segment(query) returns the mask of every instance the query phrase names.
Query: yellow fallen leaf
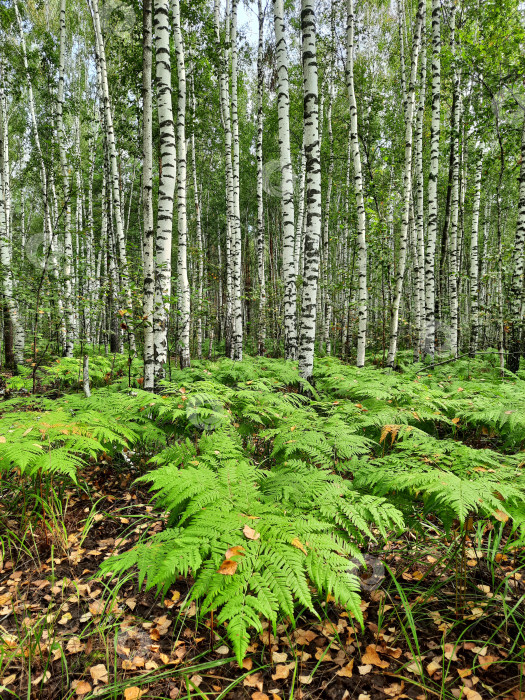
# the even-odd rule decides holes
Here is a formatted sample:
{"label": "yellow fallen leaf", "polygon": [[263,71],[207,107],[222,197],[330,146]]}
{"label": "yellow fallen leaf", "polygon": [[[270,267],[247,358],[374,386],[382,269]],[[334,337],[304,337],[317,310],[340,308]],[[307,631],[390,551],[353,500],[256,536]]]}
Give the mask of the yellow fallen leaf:
{"label": "yellow fallen leaf", "polygon": [[372,668],[372,665],[368,664],[364,664],[366,665],[360,665],[358,666],[358,670],[360,675],[366,675],[371,672]]}
{"label": "yellow fallen leaf", "polygon": [[104,664],[99,664],[90,668],[90,674],[96,685],[99,682],[106,684],[109,682],[108,672]]}
{"label": "yellow fallen leaf", "polygon": [[287,665],[282,664],[275,666],[275,672],[272,676],[272,680],[284,679],[288,678],[289,674],[290,674],[290,670]]}
{"label": "yellow fallen leaf", "polygon": [[246,524],[243,529],[243,532],[246,537],[251,540],[258,540],[260,537],[260,533],[257,532]]}
{"label": "yellow fallen leaf", "polygon": [[225,559],[221,564],[217,572],[223,575],[233,575],[236,571],[238,566],[238,562],[230,559]]}
{"label": "yellow fallen leaf", "polygon": [[125,700],[138,700],[147,692],[147,688],[142,690],[139,687],[133,686],[127,688],[124,692],[124,696]]}
{"label": "yellow fallen leaf", "polygon": [[308,552],[306,549],[299,539],[300,538],[295,537],[291,542],[291,543],[294,547],[300,549],[306,556]]}
{"label": "yellow fallen leaf", "polygon": [[366,647],[366,651],[361,660],[365,665],[370,664],[376,666],[380,668],[385,668],[389,666],[389,662],[381,660],[376,650],[376,645],[369,645]]}
{"label": "yellow fallen leaf", "polygon": [[353,667],[354,663],[354,659],[351,659],[349,663],[338,671],[337,671],[336,675],[343,677],[351,677],[352,675]]}
{"label": "yellow fallen leaf", "polygon": [[90,683],[86,681],[79,681],[74,687],[75,692],[77,696],[81,696],[86,694],[92,690],[92,687]]}

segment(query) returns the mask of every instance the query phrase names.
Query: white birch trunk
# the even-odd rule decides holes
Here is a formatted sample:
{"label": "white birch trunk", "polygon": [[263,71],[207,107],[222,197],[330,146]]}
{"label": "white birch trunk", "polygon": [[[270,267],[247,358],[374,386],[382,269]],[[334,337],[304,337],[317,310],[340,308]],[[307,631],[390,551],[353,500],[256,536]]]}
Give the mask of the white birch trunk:
{"label": "white birch trunk", "polygon": [[321,228],[321,182],[318,110],[318,73],[317,66],[315,0],[301,0],[302,57],[303,71],[304,117],[304,137],[306,160],[307,186],[306,227],[304,247],[304,275],[299,344],[299,370],[302,377],[307,380],[312,379],[314,354],[319,267],[319,248]]}
{"label": "white birch trunk", "polygon": [[413,39],[413,43],[410,76],[405,102],[405,160],[403,186],[402,214],[398,263],[396,274],[394,295],[391,314],[390,339],[386,366],[393,367],[397,351],[400,307],[406,263],[408,229],[411,191],[412,187],[412,157],[413,123],[415,92],[418,58],[421,42],[421,33],[425,11],[425,0],[419,0]]}
{"label": "white birch trunk", "polygon": [[172,103],[169,12],[169,0],[154,0],[154,26],[156,54],[157,101],[160,136],[160,167],[156,243],[155,307],[154,322],[155,385],[165,376],[165,368],[168,357],[168,324],[170,305],[171,288],[173,211],[176,176],[176,150]]}
{"label": "white birch trunk", "polygon": [[283,262],[285,358],[289,360],[297,360],[296,296],[295,254],[295,222],[293,176],[290,148],[289,100],[288,57],[284,19],[283,0],[273,0],[274,22],[276,42],[276,59],[278,78],[278,123],[281,173],[281,204],[283,235]]}
{"label": "white birch trunk", "polygon": [[264,14],[262,0],[258,0],[258,22],[259,26],[258,37],[257,72],[257,134],[256,151],[257,173],[257,239],[256,243],[257,251],[258,286],[259,297],[258,302],[258,355],[264,355],[266,338],[266,294],[264,216],[263,183],[263,80],[263,50],[264,28]]}
{"label": "white birch trunk", "polygon": [[366,216],[364,204],[362,169],[358,130],[357,108],[354,84],[354,23],[353,0],[347,0],[347,53],[346,76],[350,113],[350,145],[352,157],[354,176],[354,190],[356,202],[358,229],[357,233],[358,255],[358,315],[357,366],[362,367],[365,363],[368,303],[367,280],[367,253],[366,230]]}
{"label": "white birch trunk", "polygon": [[[112,204],[115,228],[115,234],[119,255],[119,270],[122,282],[122,292],[124,302],[130,315],[133,311],[123,220],[121,204],[121,199],[118,164],[112,111],[111,107],[105,54],[104,39],[102,35],[98,5],[98,0],[87,0],[90,4],[95,36],[97,57],[99,68],[97,75],[99,82],[99,88],[102,99],[107,142],[109,151],[112,197]],[[134,332],[130,331],[130,344],[132,352],[136,351]]]}
{"label": "white birch trunk", "polygon": [[477,147],[476,152],[478,160],[477,161],[474,188],[474,194],[470,248],[470,286],[471,318],[471,328],[469,352],[471,357],[475,357],[478,343],[479,327],[479,284],[478,280],[479,262],[478,248],[479,220],[481,193],[481,188],[483,157],[482,151]]}
{"label": "white birch trunk", "polygon": [[435,317],[435,256],[437,236],[438,216],[438,199],[437,192],[439,167],[440,124],[441,102],[441,0],[432,0],[432,103],[431,126],[431,156],[428,189],[428,209],[427,242],[425,256],[425,342],[424,353],[433,363],[435,352],[435,334],[436,330]]}
{"label": "white birch trunk", "polygon": [[143,0],[143,54],[142,77],[143,113],[143,123],[142,146],[143,152],[142,191],[143,239],[142,245],[143,255],[143,309],[144,331],[144,349],[143,353],[144,369],[143,390],[153,391],[155,382],[154,326],[155,282],[155,242],[153,200],[153,173],[152,132],[153,123],[152,100],[152,0]]}
{"label": "white birch trunk", "polygon": [[181,29],[179,0],[172,0],[173,22],[173,31],[177,65],[178,87],[177,138],[177,200],[178,222],[178,278],[180,297],[180,326],[179,339],[181,367],[185,368],[190,366],[190,293],[187,264],[187,213],[186,209],[187,189],[187,161],[185,123],[186,101],[186,75],[184,49]]}

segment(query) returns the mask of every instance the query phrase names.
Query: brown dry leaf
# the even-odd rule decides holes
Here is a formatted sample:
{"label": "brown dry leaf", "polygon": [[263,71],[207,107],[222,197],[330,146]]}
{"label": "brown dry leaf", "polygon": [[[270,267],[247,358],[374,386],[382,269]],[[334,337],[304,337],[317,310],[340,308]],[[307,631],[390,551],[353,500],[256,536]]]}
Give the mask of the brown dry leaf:
{"label": "brown dry leaf", "polygon": [[366,665],[360,665],[358,666],[358,670],[360,675],[366,675],[371,672],[372,668],[372,665],[368,664],[364,664]]}
{"label": "brown dry leaf", "polygon": [[31,682],[35,684],[33,685],[37,685],[41,683],[45,684],[51,678],[51,674],[48,670],[47,672],[46,670],[45,675],[43,674],[40,675]]}
{"label": "brown dry leaf", "polygon": [[427,665],[426,670],[427,668],[427,673],[431,676],[438,671],[442,669],[441,664],[433,660]]}
{"label": "brown dry leaf", "polygon": [[400,648],[394,648],[390,647],[386,646],[388,647],[381,647],[380,649],[381,653],[385,654],[392,657],[392,658],[399,659],[402,653],[402,649]]}
{"label": "brown dry leaf", "polygon": [[68,623],[72,618],[72,617],[71,613],[67,612],[61,617],[61,618],[58,622],[58,624],[63,625],[67,625]]}
{"label": "brown dry leaf", "polygon": [[464,678],[469,676],[472,674],[472,670],[467,668],[463,669],[457,669],[457,672],[461,678]]}
{"label": "brown dry leaf", "polygon": [[159,630],[156,628],[155,628],[150,631],[150,638],[154,641],[159,641],[161,636]]}
{"label": "brown dry leaf", "polygon": [[66,646],[67,651],[72,654],[80,653],[85,650],[86,645],[80,641],[79,637],[72,637],[68,642]]}
{"label": "brown dry leaf", "polygon": [[313,677],[309,675],[302,675],[298,677],[301,684],[308,685],[312,683],[313,679]]}
{"label": "brown dry leaf", "polygon": [[239,563],[230,559],[225,559],[221,564],[217,572],[223,575],[233,575],[236,571]]}
{"label": "brown dry leaf", "polygon": [[366,665],[371,664],[380,668],[385,668],[389,666],[389,662],[381,660],[376,650],[376,644],[366,646],[366,651],[361,660]]}
{"label": "brown dry leaf", "polygon": [[351,659],[349,663],[338,671],[337,671],[336,675],[344,677],[351,677],[352,675],[353,667],[354,663],[354,659]]}
{"label": "brown dry leaf", "polygon": [[104,610],[105,604],[103,600],[99,600],[94,602],[89,605],[89,609],[90,613],[94,616],[101,616]]}
{"label": "brown dry leaf", "polygon": [[286,652],[278,653],[280,652],[273,652],[272,657],[273,661],[277,663],[281,663],[285,662],[288,656]]}
{"label": "brown dry leaf", "polygon": [[448,643],[447,642],[444,646],[444,655],[448,660],[457,661],[458,659],[456,653],[456,648],[457,648],[454,644]]}
{"label": "brown dry leaf", "polygon": [[371,696],[367,694],[362,694],[364,693],[360,694],[359,693],[358,700],[371,700]]}
{"label": "brown dry leaf", "polygon": [[136,668],[136,667],[133,663],[133,662],[128,659],[124,659],[122,662],[122,669],[125,670],[132,670]]}
{"label": "brown dry leaf", "polygon": [[260,533],[257,532],[246,524],[243,529],[243,532],[246,537],[251,540],[258,540],[260,537]]}
{"label": "brown dry leaf", "polygon": [[244,661],[243,659],[242,668],[249,671],[252,669],[253,665],[253,660],[250,658],[245,658]]}
{"label": "brown dry leaf", "polygon": [[159,657],[162,662],[162,663],[167,664],[170,662],[170,658],[167,654],[161,653],[160,652]]}
{"label": "brown dry leaf", "polygon": [[486,656],[478,658],[478,662],[480,666],[483,670],[487,670],[492,664],[499,660],[499,657],[487,654]]}
{"label": "brown dry leaf", "polygon": [[125,700],[139,700],[142,696],[146,694],[147,689],[141,689],[136,686],[128,687],[124,692],[124,696]]}
{"label": "brown dry leaf", "polygon": [[505,523],[508,521],[509,517],[507,514],[502,511],[498,509],[499,510],[495,510],[492,514],[494,518],[501,522]]}
{"label": "brown dry leaf", "polygon": [[216,653],[222,655],[226,655],[228,654],[230,650],[229,649],[226,645],[223,645],[214,650]]}
{"label": "brown dry leaf", "polygon": [[133,611],[137,605],[136,600],[135,598],[130,598],[126,600],[126,605]]}
{"label": "brown dry leaf", "polygon": [[270,700],[269,696],[265,693],[259,691],[255,691],[251,696],[252,700]]}
{"label": "brown dry leaf", "polygon": [[95,685],[99,682],[107,684],[109,681],[108,672],[104,664],[99,664],[94,666],[89,669],[90,673]]}
{"label": "brown dry leaf", "polygon": [[307,555],[307,551],[306,549],[299,539],[300,538],[295,537],[291,542],[292,546],[293,546],[299,549],[306,555]]}
{"label": "brown dry leaf", "polygon": [[472,689],[465,687],[464,690],[464,697],[468,700],[483,700],[482,696],[476,691]]}
{"label": "brown dry leaf", "polygon": [[145,662],[144,658],[139,656],[135,656],[132,661],[133,665],[137,668],[141,668],[145,666]]}
{"label": "brown dry leaf", "polygon": [[308,644],[315,639],[319,635],[311,630],[296,630],[294,634],[297,644],[301,645]]}
{"label": "brown dry leaf", "polygon": [[243,681],[243,685],[247,687],[253,687],[257,688],[262,692],[264,685],[260,671],[259,673],[249,675],[245,677]]}
{"label": "brown dry leaf", "polygon": [[244,556],[243,553],[245,551],[244,547],[240,546],[235,546],[228,549],[225,554],[225,559],[228,560],[235,556],[239,555]]}
{"label": "brown dry leaf", "polygon": [[16,674],[10,674],[10,675],[3,678],[0,678],[0,683],[5,686],[11,685],[16,679]]}
{"label": "brown dry leaf", "polygon": [[272,680],[284,679],[288,678],[289,674],[290,674],[290,670],[287,665],[285,665],[281,664],[276,666],[274,675],[273,673],[272,676]]}
{"label": "brown dry leaf", "polygon": [[77,696],[85,695],[86,694],[92,690],[92,687],[90,683],[86,681],[79,681],[74,687],[75,692]]}
{"label": "brown dry leaf", "polygon": [[190,678],[190,682],[196,687],[198,688],[202,683],[203,679],[200,675],[196,674]]}
{"label": "brown dry leaf", "polygon": [[404,687],[404,683],[402,680],[401,683],[395,683],[391,686],[382,688],[382,692],[388,696],[395,699],[400,698],[405,698],[409,696],[403,694]]}

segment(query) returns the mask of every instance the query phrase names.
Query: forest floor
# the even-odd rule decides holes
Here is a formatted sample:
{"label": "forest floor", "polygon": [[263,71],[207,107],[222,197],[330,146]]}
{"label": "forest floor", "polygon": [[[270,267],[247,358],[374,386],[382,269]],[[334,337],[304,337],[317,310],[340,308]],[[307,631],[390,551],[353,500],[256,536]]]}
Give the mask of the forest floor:
{"label": "forest floor", "polygon": [[524,551],[505,518],[501,520],[497,548],[493,547],[496,528],[489,524],[475,534],[472,528],[460,537],[457,529],[446,532],[436,517],[427,514],[428,534],[409,529],[382,541],[366,544],[368,569],[361,568],[363,629],[330,596],[319,604],[319,617],[299,608],[294,621],[280,619],[275,630],[265,621],[262,632],[253,634],[241,669],[223,629],[209,613],[201,616],[198,602],[188,602],[193,578],[180,576],[162,596],[140,588],[133,572],[114,580],[99,574],[99,564],[113,553],[125,551],[166,527],[166,515],[155,508],[146,487],[134,482],[135,472],[128,461],[103,453],[84,462],[78,473],[78,485],[69,483],[61,493],[61,503],[42,510],[37,518],[27,519],[9,501],[10,482],[3,483],[0,509],[0,697],[51,700],[70,698],[189,698],[273,700],[309,699],[361,700],[453,698],[518,700],[525,698]]}

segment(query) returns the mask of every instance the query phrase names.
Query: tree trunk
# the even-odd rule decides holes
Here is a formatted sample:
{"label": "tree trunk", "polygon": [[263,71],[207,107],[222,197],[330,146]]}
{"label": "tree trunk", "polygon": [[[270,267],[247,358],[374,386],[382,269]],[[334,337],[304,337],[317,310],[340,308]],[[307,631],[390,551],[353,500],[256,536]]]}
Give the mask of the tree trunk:
{"label": "tree trunk", "polygon": [[306,211],[306,225],[304,249],[304,274],[299,346],[299,370],[302,377],[308,381],[312,379],[314,354],[319,267],[319,247],[321,228],[321,182],[318,115],[318,75],[317,66],[315,0],[301,0],[302,55],[304,104],[304,136],[307,180]]}

